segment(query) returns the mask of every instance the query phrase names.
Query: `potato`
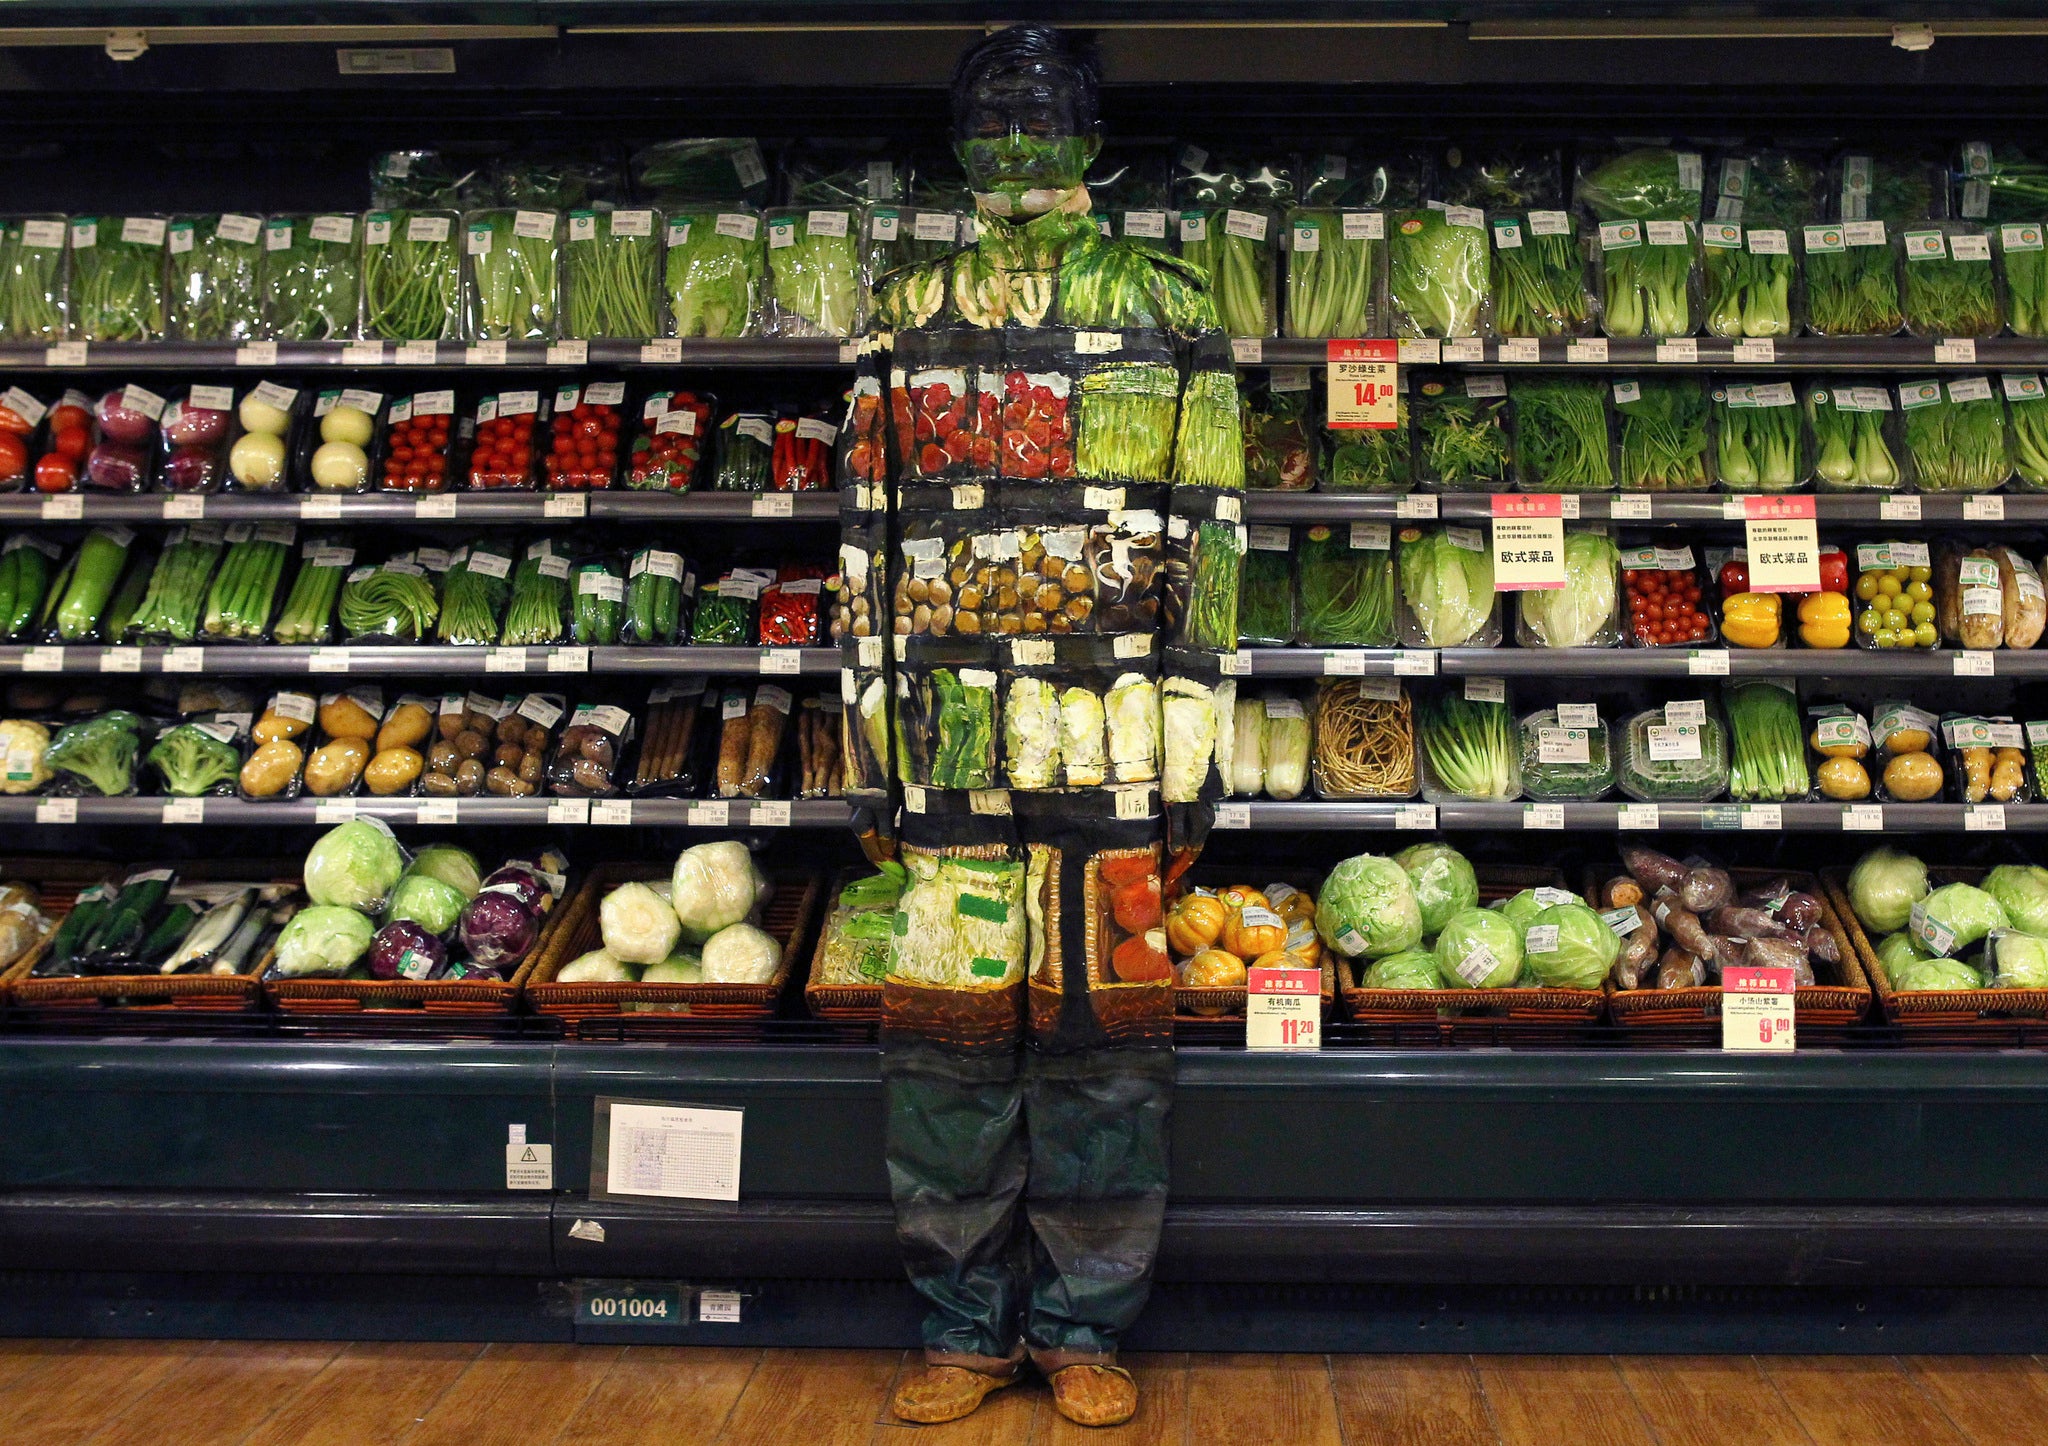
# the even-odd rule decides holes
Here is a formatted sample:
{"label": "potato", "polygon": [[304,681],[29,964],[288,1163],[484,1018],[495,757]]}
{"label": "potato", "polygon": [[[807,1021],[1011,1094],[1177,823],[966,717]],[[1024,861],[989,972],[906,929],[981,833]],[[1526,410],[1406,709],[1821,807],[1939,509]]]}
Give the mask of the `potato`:
{"label": "potato", "polygon": [[364,769],[364,780],[371,793],[381,796],[397,794],[409,788],[422,774],[424,767],[423,757],[412,747],[398,746],[379,750]]}
{"label": "potato", "polygon": [[491,750],[487,734],[481,731],[464,729],[453,741],[459,756],[464,759],[479,759]]}
{"label": "potato", "polygon": [[318,715],[321,727],[330,739],[358,739],[366,742],[374,738],[379,730],[377,720],[359,703],[346,695],[341,695],[320,706]]}
{"label": "potato", "polygon": [[426,740],[433,727],[433,719],[424,706],[416,703],[408,702],[396,706],[376,733],[376,746],[379,753],[396,748],[415,749]]}
{"label": "potato", "polygon": [[246,760],[240,772],[240,785],[243,793],[252,798],[267,798],[276,796],[286,790],[298,774],[305,755],[299,746],[285,738],[275,738],[263,743]]}
{"label": "potato", "polygon": [[252,735],[259,744],[280,740],[296,739],[310,728],[310,722],[270,712],[266,712],[252,730]]}
{"label": "potato", "polygon": [[320,747],[308,758],[305,768],[305,787],[317,797],[330,797],[342,793],[356,782],[370,759],[371,751],[367,742],[360,737],[340,737]]}
{"label": "potato", "polygon": [[457,711],[438,714],[437,725],[439,736],[445,740],[452,740],[465,726],[464,713]]}
{"label": "potato", "polygon": [[1917,802],[1931,799],[1940,793],[1943,783],[1943,772],[1939,764],[1927,753],[1901,753],[1890,760],[1883,773],[1883,785],[1890,797],[1901,802]]}

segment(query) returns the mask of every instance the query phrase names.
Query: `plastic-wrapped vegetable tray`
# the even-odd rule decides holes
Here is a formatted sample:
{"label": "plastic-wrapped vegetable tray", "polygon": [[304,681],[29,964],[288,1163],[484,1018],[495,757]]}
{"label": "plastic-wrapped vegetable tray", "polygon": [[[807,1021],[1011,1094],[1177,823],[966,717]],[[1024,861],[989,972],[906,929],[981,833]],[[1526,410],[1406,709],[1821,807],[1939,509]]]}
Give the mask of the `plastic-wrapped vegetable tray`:
{"label": "plastic-wrapped vegetable tray", "polygon": [[[1795,1043],[1801,1046],[1841,1044],[1848,1030],[1861,1024],[1870,1010],[1871,987],[1844,923],[1845,915],[1814,875],[1782,869],[1730,868],[1737,891],[1778,878],[1789,878],[1796,888],[1812,894],[1822,905],[1821,925],[1833,935],[1842,958],[1839,964],[1813,959],[1816,984],[1795,989]],[[1721,1045],[1721,988],[1718,984],[1676,989],[1615,990],[1609,982],[1609,1011],[1616,1025],[1658,1033],[1660,1043],[1712,1048]],[[1590,898],[1600,883],[1589,871],[1585,887]]]}
{"label": "plastic-wrapped vegetable tray", "polygon": [[[570,899],[564,898],[543,921],[535,945],[512,971],[500,978],[441,980],[318,978],[264,980],[265,994],[280,1010],[296,1016],[332,1015],[341,1031],[355,1033],[380,1020],[401,1021],[422,1015],[499,1016],[511,1014],[523,981],[541,959],[549,943],[565,923]],[[266,957],[261,968],[267,970],[271,961]]]}
{"label": "plastic-wrapped vegetable tray", "polygon": [[570,1021],[579,1037],[657,1038],[699,1031],[704,1024],[772,1016],[797,958],[801,956],[823,892],[822,876],[781,871],[770,875],[775,891],[759,923],[782,951],[772,980],[758,985],[711,983],[555,983],[561,967],[600,945],[600,904],[605,895],[624,882],[667,880],[668,870],[633,861],[598,864],[562,910],[558,926],[544,939],[522,983],[528,1003],[536,1012]]}
{"label": "plastic-wrapped vegetable tray", "polygon": [[[1434,1019],[1444,1026],[1429,1042],[1450,1046],[1498,1046],[1505,1042],[1547,1043],[1557,1027],[1590,1024],[1599,1018],[1606,997],[1603,990],[1544,987],[1489,989],[1393,989],[1361,987],[1364,970],[1356,960],[1340,965],[1346,977],[1342,997],[1348,1018],[1360,1023],[1410,1023]],[[1475,865],[1481,906],[1490,906],[1531,887],[1567,888],[1565,876],[1555,869],[1517,865]],[[1483,1027],[1459,1030],[1460,1022]]]}
{"label": "plastic-wrapped vegetable tray", "polygon": [[[249,972],[235,975],[141,973],[34,978],[33,971],[54,937],[54,931],[0,975],[0,996],[25,1011],[165,1010],[231,1012],[253,1009],[260,998],[262,970],[269,964],[268,954]],[[57,925],[69,914],[80,892],[94,883],[121,881],[135,866],[61,859],[0,861],[0,873],[38,884],[44,913]],[[270,881],[273,865],[259,862],[209,861],[179,865],[179,878],[200,882]]]}
{"label": "plastic-wrapped vegetable tray", "polygon": [[[1848,868],[1830,867],[1823,870],[1824,901],[1839,918],[1853,951],[1875,994],[1885,1022],[1916,1031],[1943,1030],[1988,1044],[2011,1044],[2015,1021],[2048,1019],[2048,989],[1991,988],[1961,990],[1896,991],[1870,937],[1856,916],[1847,891]],[[1988,870],[1973,867],[1929,866],[1928,873],[1931,887],[1954,883],[1980,884]]]}
{"label": "plastic-wrapped vegetable tray", "polygon": [[822,982],[828,943],[830,917],[843,888],[871,872],[861,868],[848,868],[835,876],[825,896],[827,902],[810,958],[810,969],[805,988],[806,1008],[813,1017],[824,1020],[866,1021],[879,1019],[883,990],[881,982],[854,984]]}

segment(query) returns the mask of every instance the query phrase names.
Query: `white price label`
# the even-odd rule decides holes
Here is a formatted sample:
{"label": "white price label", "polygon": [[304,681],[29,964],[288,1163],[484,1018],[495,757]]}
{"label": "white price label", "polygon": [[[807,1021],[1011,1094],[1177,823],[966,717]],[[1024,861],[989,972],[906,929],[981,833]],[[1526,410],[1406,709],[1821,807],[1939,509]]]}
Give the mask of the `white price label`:
{"label": "white price label", "polygon": [[337,495],[308,495],[300,499],[299,516],[305,520],[338,520],[342,514],[341,497]]}
{"label": "white price label", "polygon": [[1606,338],[1593,338],[1568,341],[1566,351],[1567,364],[1580,364],[1605,365],[1609,359],[1608,343]]}
{"label": "white price label", "polygon": [[527,650],[522,647],[493,647],[485,651],[485,673],[525,673],[527,666]]}
{"label": "white price label", "polygon": [[1877,804],[1846,804],[1841,810],[1841,825],[1844,831],[1863,832],[1884,832],[1884,808]]}
{"label": "white price label", "polygon": [[1438,668],[1438,656],[1434,650],[1404,649],[1395,653],[1393,669],[1394,676],[1434,676]]}
{"label": "white price label", "polygon": [[1958,364],[1974,364],[1978,358],[1975,339],[1938,340],[1934,347],[1934,359],[1937,363]]}
{"label": "white price label", "polygon": [[1239,365],[1261,365],[1263,361],[1263,339],[1254,337],[1248,338],[1232,338],[1231,347],[1234,362]]}
{"label": "white price label", "polygon": [[239,367],[274,367],[277,363],[277,342],[251,342],[236,347],[235,364]]}
{"label": "white price label", "polygon": [[786,493],[766,493],[757,495],[752,499],[750,511],[752,517],[770,519],[786,519],[793,516],[793,497]]}
{"label": "white price label", "polygon": [[380,341],[346,343],[343,349],[342,365],[347,366],[381,366],[384,361],[384,344]]}
{"label": "white price label", "polygon": [[688,803],[684,820],[689,827],[727,827],[729,822],[729,805],[725,800],[712,801],[699,801]]}
{"label": "white price label", "polygon": [[800,649],[771,647],[762,649],[758,661],[758,672],[763,675],[797,675],[801,670],[802,657]]}
{"label": "white price label", "polygon": [[205,820],[205,798],[167,798],[162,806],[161,822],[165,824],[203,824]]}
{"label": "white price label", "polygon": [[1441,347],[1441,358],[1444,363],[1478,363],[1484,361],[1484,344],[1481,339],[1475,337],[1444,340]]}
{"label": "white price label", "polygon": [[83,515],[83,498],[77,494],[63,494],[45,498],[40,505],[40,517],[46,521],[79,521]]}
{"label": "white price label", "polygon": [[1794,1049],[1796,1021],[1794,971],[1789,968],[1730,967],[1724,968],[1722,978],[1722,1049],[1737,1052],[1790,1052]]}
{"label": "white price label", "polygon": [[1328,676],[1363,676],[1366,655],[1360,650],[1331,650],[1324,652],[1322,660],[1322,673]]}
{"label": "white price label", "polygon": [[81,368],[89,365],[89,344],[85,342],[59,342],[45,349],[45,365],[54,368]]}
{"label": "white price label", "polygon": [[1217,829],[1248,830],[1251,826],[1251,816],[1249,803],[1218,803],[1213,827]]}
{"label": "white price label", "polygon": [[1434,804],[1397,804],[1394,822],[1397,830],[1434,830],[1437,826],[1437,809]]}
{"label": "white price label", "polygon": [[1398,342],[1397,359],[1399,365],[1436,365],[1442,362],[1442,344],[1436,339],[1403,339]]}
{"label": "white price label", "polygon": [[332,673],[345,674],[350,671],[351,661],[350,649],[343,647],[314,647],[308,656],[307,669],[308,673]]}
{"label": "white price label", "polygon": [[34,646],[26,649],[23,655],[21,667],[23,672],[61,672],[64,666],[65,650],[62,646]]}
{"label": "white price label", "polygon": [[1966,521],[2003,521],[2005,517],[2005,499],[2001,496],[1965,496],[1963,503],[1963,515]]}
{"label": "white price label", "polygon": [[322,799],[317,801],[315,807],[315,823],[323,825],[351,822],[357,817],[357,800],[349,799]]}
{"label": "white price label", "polygon": [[435,799],[421,798],[416,806],[415,823],[455,825],[459,820],[459,801],[452,799]]}
{"label": "white price label", "polygon": [[40,824],[75,824],[77,820],[77,800],[73,798],[54,798],[39,800],[35,810],[35,823]]}
{"label": "white price label", "polygon": [[1562,830],[1565,826],[1564,807],[1562,803],[1524,804],[1522,818],[1522,827],[1526,830]]}
{"label": "white price label", "polygon": [[1963,650],[1952,656],[1952,674],[1958,677],[1991,677],[1995,675],[1995,654],[1984,650]]}
{"label": "white price label", "polygon": [[204,671],[206,654],[204,649],[199,647],[171,647],[164,652],[161,666],[164,673],[196,674]]}
{"label": "white price label", "polygon": [[1439,516],[1439,500],[1434,494],[1406,494],[1396,500],[1396,517],[1403,520],[1436,520]]}
{"label": "white price label", "polygon": [[99,671],[103,673],[141,673],[144,651],[139,647],[110,647],[101,650],[99,661]]}
{"label": "white price label", "polygon": [[755,802],[750,808],[748,822],[755,827],[790,827],[792,822],[791,802],[784,800]]}
{"label": "white price label", "polygon": [[426,520],[443,520],[456,518],[458,498],[451,493],[419,497],[415,503],[415,518]]}
{"label": "white price label", "polygon": [[590,799],[556,799],[549,802],[547,808],[547,823],[559,825],[584,825],[589,823]]}
{"label": "white price label", "polygon": [[1772,364],[1776,361],[1774,340],[1765,339],[1742,339],[1735,342],[1733,350],[1733,360],[1739,364]]}
{"label": "white price label", "polygon": [[1540,343],[1533,338],[1501,340],[1498,350],[1498,360],[1504,364],[1532,364],[1540,362]]}
{"label": "white price label", "polygon": [[399,343],[395,349],[394,360],[398,366],[434,366],[438,359],[438,343],[431,341],[409,341]]}
{"label": "white price label", "polygon": [[556,647],[548,655],[547,671],[551,673],[588,673],[590,668],[590,647]]}
{"label": "white price label", "polygon": [[2004,832],[2007,823],[2005,806],[1997,804],[1974,804],[1965,806],[1964,826],[1965,832]]}
{"label": "white price label", "polygon": [[1692,649],[1687,652],[1687,673],[1693,676],[1728,676],[1730,668],[1730,652],[1723,649]]}
{"label": "white price label", "polygon": [[640,360],[642,364],[678,364],[682,357],[682,348],[680,339],[667,339],[643,343],[640,349]]}
{"label": "white price label", "polygon": [[1916,495],[1904,495],[1888,494],[1880,499],[1880,520],[1893,521],[1917,522],[1922,519],[1921,499]]}
{"label": "white price label", "polygon": [[1742,830],[1765,831],[1783,831],[1782,806],[1775,803],[1743,804],[1741,814],[1741,826]]}
{"label": "white price label", "polygon": [[1618,830],[1632,830],[1655,831],[1661,827],[1660,810],[1656,803],[1621,803],[1617,810],[1616,826]]}
{"label": "white price label", "polygon": [[592,801],[589,818],[591,825],[614,826],[626,826],[632,823],[633,805],[630,799],[602,799]]}
{"label": "white price label", "polygon": [[548,495],[544,501],[543,514],[545,518],[580,518],[588,515],[588,500],[585,493],[563,493]]}
{"label": "white price label", "polygon": [[1696,364],[1699,358],[1696,338],[1671,338],[1657,342],[1654,359],[1661,364]]}
{"label": "white price label", "polygon": [[588,341],[577,340],[556,342],[549,345],[546,351],[546,364],[551,367],[582,367],[588,364]]}

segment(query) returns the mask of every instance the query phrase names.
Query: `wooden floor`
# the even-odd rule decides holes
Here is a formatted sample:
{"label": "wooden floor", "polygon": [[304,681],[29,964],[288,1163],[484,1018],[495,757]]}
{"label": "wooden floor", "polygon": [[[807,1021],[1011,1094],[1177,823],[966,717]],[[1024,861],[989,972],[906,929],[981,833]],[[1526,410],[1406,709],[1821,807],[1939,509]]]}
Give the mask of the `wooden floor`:
{"label": "wooden floor", "polygon": [[2039,1446],[2048,1439],[2048,1369],[2036,1358],[1271,1356],[1229,1355],[1130,1357],[1145,1397],[1138,1421],[1118,1431],[1082,1431],[1059,1419],[1039,1381],[999,1392],[970,1420],[932,1429],[894,1425],[885,1409],[893,1380],[910,1362],[902,1351],[816,1351],[536,1345],[0,1341],[0,1441],[9,1446],[601,1446],[947,1446],[1274,1443],[1280,1446],[1893,1446]]}

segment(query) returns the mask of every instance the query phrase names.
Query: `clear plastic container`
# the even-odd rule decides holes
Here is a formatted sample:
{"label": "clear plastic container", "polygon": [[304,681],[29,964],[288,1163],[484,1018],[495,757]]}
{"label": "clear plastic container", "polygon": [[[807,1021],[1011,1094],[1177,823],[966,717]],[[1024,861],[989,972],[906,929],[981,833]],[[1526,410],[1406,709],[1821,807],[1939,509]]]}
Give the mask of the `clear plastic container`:
{"label": "clear plastic container", "polygon": [[[1530,799],[1587,801],[1601,799],[1614,787],[1616,774],[1609,726],[1590,705],[1580,705],[1578,710],[1565,706],[1566,721],[1560,723],[1559,708],[1547,708],[1526,714],[1520,721],[1522,789]],[[1591,722],[1581,715],[1591,711]]]}
{"label": "clear plastic container", "polygon": [[1396,537],[1396,583],[1399,599],[1401,646],[1436,648],[1497,646],[1503,637],[1499,596],[1493,589],[1492,555],[1484,532],[1474,527],[1404,527]]}
{"label": "clear plastic container", "polygon": [[1564,559],[1567,582],[1563,589],[1521,591],[1517,599],[1516,636],[1520,646],[1528,648],[1614,647],[1622,641],[1620,574],[1620,552],[1612,537],[1601,527],[1568,529],[1565,538]]}
{"label": "clear plastic container", "polygon": [[1421,792],[1432,803],[1467,801],[1502,802],[1519,798],[1523,791],[1520,736],[1508,683],[1504,678],[1471,676],[1448,683],[1417,710],[1416,734]]}
{"label": "clear plastic container", "polygon": [[[1698,703],[1701,716],[1688,716],[1681,705],[1670,704],[1638,713],[1629,720],[1623,737],[1617,777],[1618,787],[1632,799],[1648,802],[1706,802],[1726,793],[1729,777],[1727,731],[1711,701]],[[1671,711],[1675,705],[1681,710],[1675,719]]]}

